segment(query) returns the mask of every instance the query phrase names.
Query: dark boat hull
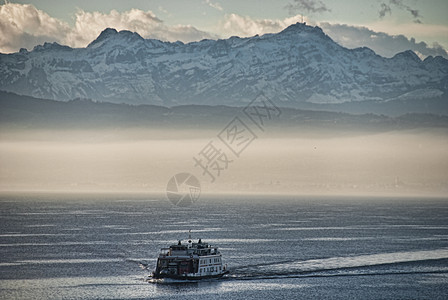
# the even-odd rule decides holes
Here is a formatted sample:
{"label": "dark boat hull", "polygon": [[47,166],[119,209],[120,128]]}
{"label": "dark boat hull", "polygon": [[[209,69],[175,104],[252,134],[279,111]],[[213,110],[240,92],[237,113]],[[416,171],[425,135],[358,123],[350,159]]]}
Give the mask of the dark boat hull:
{"label": "dark boat hull", "polygon": [[229,271],[222,272],[224,273],[214,275],[196,276],[187,276],[177,275],[163,274],[159,274],[157,275],[153,274],[152,278],[155,279],[169,279],[187,281],[194,281],[208,279],[216,279],[220,278],[229,273]]}

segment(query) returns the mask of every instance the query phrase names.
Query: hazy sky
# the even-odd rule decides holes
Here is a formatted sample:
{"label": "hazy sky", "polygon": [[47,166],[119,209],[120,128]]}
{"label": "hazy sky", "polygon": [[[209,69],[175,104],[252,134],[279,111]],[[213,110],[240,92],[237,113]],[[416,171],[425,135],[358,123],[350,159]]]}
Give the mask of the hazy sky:
{"label": "hazy sky", "polygon": [[30,49],[35,45],[48,41],[54,41],[76,47],[84,47],[90,42],[106,27],[136,31],[146,38],[155,38],[171,41],[181,40],[187,42],[204,38],[226,38],[232,35],[245,36],[279,31],[291,24],[301,20],[303,14],[305,21],[322,27],[333,39],[347,47],[368,46],[383,56],[391,56],[398,52],[411,49],[422,57],[430,55],[445,55],[448,48],[448,0],[442,0],[274,0],[268,1],[242,0],[129,0],[125,1],[103,0],[88,1],[84,0],[35,0],[33,1],[8,1],[0,6],[0,52],[14,52],[22,47]]}

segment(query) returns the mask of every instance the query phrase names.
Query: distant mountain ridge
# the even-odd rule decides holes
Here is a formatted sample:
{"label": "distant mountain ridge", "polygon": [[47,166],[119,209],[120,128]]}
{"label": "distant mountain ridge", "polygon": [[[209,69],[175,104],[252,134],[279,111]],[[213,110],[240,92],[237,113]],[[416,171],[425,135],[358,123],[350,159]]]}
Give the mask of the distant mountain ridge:
{"label": "distant mountain ridge", "polygon": [[322,104],[333,105],[347,102],[357,104],[361,102],[420,101],[435,100],[442,105],[448,105],[448,61],[442,57],[429,57],[422,61],[413,51],[406,51],[389,58],[381,57],[368,48],[347,49],[336,43],[319,28],[297,23],[278,33],[246,38],[233,37],[223,40],[205,40],[185,44],[181,42],[170,43],[152,39],[144,39],[136,33],[107,28],[85,48],[72,48],[54,43],[37,46],[31,51],[23,50],[13,54],[0,54],[0,90],[36,97],[66,101],[76,98],[87,98],[118,103],[153,104],[168,106],[187,104],[222,105],[244,106],[261,91],[280,106],[299,107]]}
{"label": "distant mountain ridge", "polygon": [[[151,105],[134,105],[92,101],[87,99],[78,99],[65,102],[45,99],[39,99],[0,91],[0,125],[3,130],[28,129],[34,130],[45,129],[99,129],[103,128],[116,129],[135,128],[154,129],[212,129],[217,132],[233,118],[241,112],[241,107],[201,105],[185,105],[170,107]],[[444,130],[448,129],[448,116],[444,116],[424,113],[410,114],[393,117],[383,115],[371,114],[354,115],[354,114],[306,110],[291,108],[282,108],[281,117],[272,119],[268,131],[283,134],[289,132],[296,134],[298,130],[323,130],[327,132],[332,132],[336,131],[340,134],[346,132],[354,133],[359,131],[380,132],[394,130],[403,130],[421,128],[440,128]]]}

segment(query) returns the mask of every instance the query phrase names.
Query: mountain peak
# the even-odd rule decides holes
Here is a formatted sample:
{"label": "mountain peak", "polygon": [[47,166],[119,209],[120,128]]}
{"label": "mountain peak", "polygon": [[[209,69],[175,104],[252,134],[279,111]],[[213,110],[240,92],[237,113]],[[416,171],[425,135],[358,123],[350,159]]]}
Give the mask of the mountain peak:
{"label": "mountain peak", "polygon": [[118,33],[118,31],[116,29],[112,28],[107,28],[103,30],[98,37],[97,40],[100,39],[102,39],[107,38]]}
{"label": "mountain peak", "polygon": [[123,37],[127,39],[143,39],[139,34],[127,30],[123,30],[118,32],[116,29],[112,28],[105,28],[107,29],[103,30],[97,38],[87,46],[88,48],[101,46],[104,42],[112,38],[119,37]]}
{"label": "mountain peak", "polygon": [[107,28],[103,30],[98,37],[87,46],[88,48],[97,45],[102,44],[102,42],[114,35],[118,33],[116,29],[112,28]]}
{"label": "mountain peak", "polygon": [[416,62],[421,62],[421,60],[417,55],[416,53],[411,50],[407,50],[402,52],[401,52],[395,55],[392,59],[402,58],[405,59],[409,59]]}
{"label": "mountain peak", "polygon": [[[46,42],[42,45],[38,45],[33,48],[33,51],[44,51],[53,49],[54,50],[72,50],[72,48],[68,46],[62,45],[56,42],[51,43],[47,42]],[[25,53],[24,52],[21,48],[21,53]]]}
{"label": "mountain peak", "polygon": [[321,34],[325,35],[323,31],[320,27],[316,26],[313,27],[313,26],[306,25],[306,22],[302,23],[298,22],[296,23],[291,25],[286,28],[282,31],[279,33],[296,32],[308,32],[312,33]]}

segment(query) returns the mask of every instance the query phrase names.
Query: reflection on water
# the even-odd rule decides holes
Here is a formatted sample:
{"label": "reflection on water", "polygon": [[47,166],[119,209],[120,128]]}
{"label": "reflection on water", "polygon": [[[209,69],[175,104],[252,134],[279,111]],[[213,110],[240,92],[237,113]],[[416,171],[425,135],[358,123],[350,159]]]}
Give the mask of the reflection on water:
{"label": "reflection on water", "polygon": [[[183,209],[172,206],[161,196],[159,201],[144,201],[148,195],[106,196],[50,194],[35,196],[6,193],[0,197],[0,282],[2,299],[22,299],[73,298],[94,299],[101,298],[130,299],[134,298],[181,299],[214,298],[219,299],[239,298],[252,299],[263,297],[270,298],[361,298],[366,299],[389,298],[444,298],[448,281],[448,201],[441,199],[373,199],[301,197],[212,197],[199,202],[195,206]],[[231,271],[230,275],[220,280],[181,284],[150,284],[145,280],[154,266],[159,249],[187,237],[190,228],[194,236],[219,247]]]}

